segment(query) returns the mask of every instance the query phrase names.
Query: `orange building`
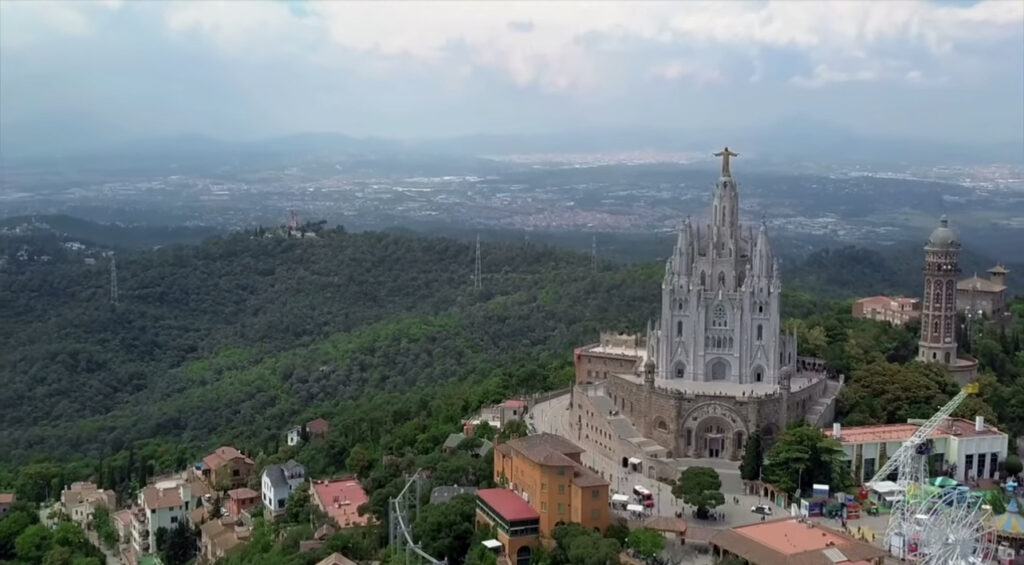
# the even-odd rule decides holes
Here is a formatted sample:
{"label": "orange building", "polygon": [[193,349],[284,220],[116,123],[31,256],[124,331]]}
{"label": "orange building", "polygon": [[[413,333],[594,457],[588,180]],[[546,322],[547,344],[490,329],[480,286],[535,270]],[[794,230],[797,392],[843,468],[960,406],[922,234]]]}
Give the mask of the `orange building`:
{"label": "orange building", "polygon": [[[497,531],[497,540],[506,559],[501,561],[518,565],[530,565],[533,550],[538,544],[540,515],[527,503],[515,493],[506,489],[496,488],[477,491],[477,503],[476,518],[477,526],[494,526]],[[483,543],[490,549],[495,549],[490,545],[496,540],[487,540]]]}
{"label": "orange building", "polygon": [[543,433],[513,440],[496,446],[494,450],[494,470],[496,483],[506,486],[523,498],[540,516],[540,533],[549,538],[558,522],[572,522],[604,532],[610,521],[609,498],[609,483],[581,465],[582,449],[560,436]]}

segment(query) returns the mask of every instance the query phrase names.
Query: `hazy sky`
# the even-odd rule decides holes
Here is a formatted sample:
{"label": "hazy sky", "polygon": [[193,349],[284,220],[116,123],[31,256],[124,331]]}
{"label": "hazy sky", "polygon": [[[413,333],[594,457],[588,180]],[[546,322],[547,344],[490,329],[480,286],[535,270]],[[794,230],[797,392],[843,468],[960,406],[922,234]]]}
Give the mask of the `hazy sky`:
{"label": "hazy sky", "polygon": [[702,128],[770,123],[795,116],[831,120],[859,131],[965,141],[1007,141],[1024,137],[1024,0],[974,2],[844,1],[623,3],[522,2],[429,3],[281,2],[47,2],[2,0],[0,4],[0,123],[10,134],[33,130],[103,136],[197,132],[226,137],[252,137],[304,131],[333,131],[361,135],[413,136],[542,131],[591,126],[626,125]]}

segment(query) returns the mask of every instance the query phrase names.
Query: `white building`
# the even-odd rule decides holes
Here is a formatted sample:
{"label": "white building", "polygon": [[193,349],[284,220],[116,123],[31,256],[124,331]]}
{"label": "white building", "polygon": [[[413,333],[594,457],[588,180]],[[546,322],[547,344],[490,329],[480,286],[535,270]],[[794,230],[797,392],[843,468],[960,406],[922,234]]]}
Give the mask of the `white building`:
{"label": "white building", "polygon": [[137,557],[156,552],[156,533],[162,527],[169,531],[177,527],[179,523],[187,523],[189,511],[195,507],[196,501],[192,499],[191,485],[183,480],[166,480],[144,487],[138,495],[138,505],[133,512],[131,545]]}
{"label": "white building", "polygon": [[287,463],[278,465],[269,465],[264,468],[261,479],[261,498],[266,511],[272,516],[282,514],[286,508],[288,496],[306,480],[306,470],[302,465],[290,459]]}
{"label": "white building", "polygon": [[[1008,435],[989,425],[979,416],[975,422],[958,418],[949,418],[933,432],[930,438],[933,467],[937,475],[950,470],[954,479],[965,482],[978,478],[992,478],[996,476],[999,463],[1004,461],[1008,453]],[[859,484],[869,481],[884,461],[893,455],[905,441],[909,439],[924,421],[912,420],[907,423],[848,427],[838,427],[840,442],[855,481]],[[836,427],[830,435],[835,436]]]}
{"label": "white building", "polygon": [[288,446],[296,446],[302,442],[301,426],[295,426],[288,430],[286,437],[286,441]]}
{"label": "white building", "polygon": [[75,482],[61,492],[61,502],[65,513],[76,523],[84,527],[91,521],[92,515],[96,508],[101,506],[106,507],[112,514],[116,507],[116,494],[111,490],[100,490],[95,483],[87,482]]}
{"label": "white building", "polygon": [[687,219],[680,230],[673,254],[667,263],[662,288],[662,306],[660,320],[650,339],[656,379],[692,382],[779,385],[780,368],[795,363],[795,338],[780,336],[779,301],[781,282],[778,265],[773,256],[764,221],[755,234],[752,229],[745,233],[740,223],[737,185],[730,174],[728,156],[735,156],[727,148],[718,156],[723,156],[722,173],[715,186],[709,224],[695,226]]}

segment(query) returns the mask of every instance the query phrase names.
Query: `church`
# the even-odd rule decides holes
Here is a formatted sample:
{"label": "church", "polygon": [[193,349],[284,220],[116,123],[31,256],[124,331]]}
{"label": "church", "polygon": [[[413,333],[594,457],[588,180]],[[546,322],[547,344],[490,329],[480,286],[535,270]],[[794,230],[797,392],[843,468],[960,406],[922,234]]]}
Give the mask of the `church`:
{"label": "church", "polygon": [[705,458],[740,459],[747,437],[756,430],[769,444],[789,422],[804,420],[821,427],[831,422],[842,380],[826,378],[822,361],[798,357],[796,334],[784,335],[780,326],[781,273],[772,251],[766,223],[746,229],[740,224],[738,186],[732,175],[729,159],[739,155],[726,148],[714,155],[721,158],[721,174],[714,186],[709,217],[702,225],[687,219],[680,229],[663,278],[660,315],[643,336],[602,333],[600,342],[575,349],[576,382],[570,399],[575,442],[628,465],[643,466],[650,475],[674,476],[678,458]]}

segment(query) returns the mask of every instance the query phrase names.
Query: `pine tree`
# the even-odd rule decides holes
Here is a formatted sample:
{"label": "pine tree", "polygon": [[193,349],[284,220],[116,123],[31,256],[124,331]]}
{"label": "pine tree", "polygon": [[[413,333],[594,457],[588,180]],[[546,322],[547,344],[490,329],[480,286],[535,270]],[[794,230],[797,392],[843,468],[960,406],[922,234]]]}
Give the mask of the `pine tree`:
{"label": "pine tree", "polygon": [[748,481],[759,480],[763,458],[763,447],[761,438],[758,431],[754,431],[748,438],[745,444],[745,450],[742,462],[740,468],[742,479]]}

